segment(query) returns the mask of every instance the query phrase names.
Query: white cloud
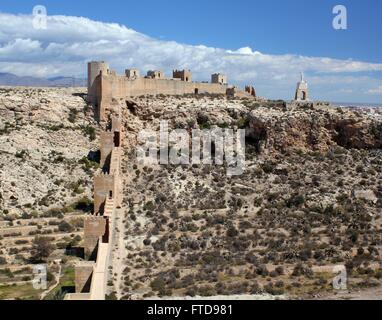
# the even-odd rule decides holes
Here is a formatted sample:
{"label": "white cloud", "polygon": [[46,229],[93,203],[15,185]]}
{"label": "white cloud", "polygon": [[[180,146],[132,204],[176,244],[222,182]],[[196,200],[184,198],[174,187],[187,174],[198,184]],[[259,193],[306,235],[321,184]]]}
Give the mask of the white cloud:
{"label": "white cloud", "polygon": [[[338,94],[360,94],[366,96],[365,92],[370,88],[382,86],[382,79],[378,75],[382,70],[382,63],[371,63],[359,61],[334,59],[325,57],[311,57],[287,54],[283,55],[269,55],[246,47],[235,50],[228,50],[203,46],[195,46],[151,38],[119,24],[98,22],[83,17],[49,16],[46,30],[33,29],[33,17],[26,15],[15,15],[0,13],[0,71],[26,75],[51,76],[62,75],[86,77],[86,62],[90,60],[106,60],[110,62],[111,67],[122,73],[125,68],[134,66],[144,70],[155,68],[163,69],[168,73],[174,68],[188,68],[193,70],[195,80],[207,80],[212,72],[223,72],[228,74],[230,82],[237,85],[254,84],[260,95],[276,98],[292,98],[299,72],[304,71],[312,89],[313,96],[319,98],[333,97],[325,93],[337,90]],[[357,74],[368,72],[369,76],[357,76]]]}
{"label": "white cloud", "polygon": [[373,89],[369,89],[367,92],[367,94],[378,95],[382,95],[382,86],[380,86],[378,87]]}

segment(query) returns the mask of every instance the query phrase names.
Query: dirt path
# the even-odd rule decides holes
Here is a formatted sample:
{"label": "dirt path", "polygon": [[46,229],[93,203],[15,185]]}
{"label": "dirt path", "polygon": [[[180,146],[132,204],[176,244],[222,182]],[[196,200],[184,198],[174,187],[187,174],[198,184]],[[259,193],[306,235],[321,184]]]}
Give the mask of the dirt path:
{"label": "dirt path", "polygon": [[61,274],[62,270],[61,264],[60,263],[58,273],[54,275],[55,279],[55,283],[51,286],[45,291],[41,293],[40,298],[40,300],[44,300],[45,297],[53,290],[59,285],[60,281]]}
{"label": "dirt path", "polygon": [[367,289],[358,291],[350,292],[339,292],[339,293],[335,295],[331,295],[320,298],[320,299],[325,300],[382,300],[382,286],[380,286],[381,287]]}
{"label": "dirt path", "polygon": [[123,295],[123,280],[124,260],[127,254],[126,248],[124,240],[125,227],[123,222],[124,218],[124,209],[116,209],[115,219],[113,229],[114,227],[114,239],[113,243],[111,264],[112,266],[112,277],[117,298],[120,299]]}

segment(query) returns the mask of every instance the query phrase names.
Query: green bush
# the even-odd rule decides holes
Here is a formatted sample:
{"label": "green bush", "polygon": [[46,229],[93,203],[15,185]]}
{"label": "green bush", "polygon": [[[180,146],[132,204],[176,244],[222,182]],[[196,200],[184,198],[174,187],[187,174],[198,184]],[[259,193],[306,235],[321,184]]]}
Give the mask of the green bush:
{"label": "green bush", "polygon": [[75,203],[74,207],[76,210],[80,210],[86,212],[93,212],[94,202],[87,197],[83,197]]}
{"label": "green bush", "polygon": [[96,132],[95,128],[89,125],[85,126],[81,126],[81,128],[85,136],[88,136],[90,141],[94,141],[96,138]]}
{"label": "green bush", "polygon": [[246,129],[249,125],[249,119],[244,117],[242,117],[237,120],[236,124],[239,129]]}
{"label": "green bush", "polygon": [[73,108],[71,108],[69,112],[69,116],[68,121],[72,123],[74,123],[76,120],[78,112],[79,111]]}
{"label": "green bush", "polygon": [[288,208],[296,207],[300,207],[305,201],[305,197],[303,195],[299,194],[294,194],[287,200],[287,204]]}
{"label": "green bush", "polygon": [[62,221],[58,226],[59,231],[64,232],[72,232],[74,228],[67,222],[66,221]]}
{"label": "green bush", "polygon": [[27,150],[23,150],[19,152],[16,152],[15,157],[20,159],[25,160],[26,158],[29,154]]}
{"label": "green bush", "polygon": [[160,277],[156,277],[150,284],[150,286],[152,290],[157,292],[161,292],[165,291],[165,281]]}

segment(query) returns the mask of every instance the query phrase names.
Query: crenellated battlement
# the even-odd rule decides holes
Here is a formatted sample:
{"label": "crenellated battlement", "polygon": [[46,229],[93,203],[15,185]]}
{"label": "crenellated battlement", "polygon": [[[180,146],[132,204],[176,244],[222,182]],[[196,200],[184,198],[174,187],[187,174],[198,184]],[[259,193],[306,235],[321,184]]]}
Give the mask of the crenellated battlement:
{"label": "crenellated battlement", "polygon": [[[204,93],[226,95],[232,93],[232,86],[228,86],[228,80],[226,75],[221,73],[216,73],[211,76],[211,82],[196,82],[192,81],[192,72],[189,70],[173,70],[173,78],[166,78],[164,73],[159,70],[149,71],[145,77],[141,77],[138,69],[127,69],[124,75],[118,75],[115,71],[111,71],[106,62],[92,62],[88,64],[88,96],[89,102],[96,106],[96,112],[97,116],[100,121],[106,121],[108,114],[107,110],[112,103],[113,99],[119,100],[142,95],[157,95],[161,94],[165,95],[204,94]],[[235,95],[248,98],[253,97],[254,90],[249,92],[235,87]]]}
{"label": "crenellated battlement", "polygon": [[[116,209],[121,204],[121,179],[119,175],[121,162],[121,156],[123,152],[121,147],[122,141],[122,123],[119,113],[105,115],[106,126],[100,135],[101,169],[96,172],[93,177],[94,187],[94,210],[92,215],[87,216],[84,220],[84,249],[85,259],[95,261],[87,263],[78,264],[75,269],[76,293],[67,296],[67,299],[86,300],[101,300],[105,299],[106,290],[107,268],[111,253],[111,244],[110,242],[112,229],[110,226],[115,219]],[[88,73],[94,78],[94,72],[112,74],[105,63],[98,64],[93,63],[88,66],[97,70]],[[94,84],[90,84],[90,90],[96,90]],[[89,77],[89,84],[93,81]]]}

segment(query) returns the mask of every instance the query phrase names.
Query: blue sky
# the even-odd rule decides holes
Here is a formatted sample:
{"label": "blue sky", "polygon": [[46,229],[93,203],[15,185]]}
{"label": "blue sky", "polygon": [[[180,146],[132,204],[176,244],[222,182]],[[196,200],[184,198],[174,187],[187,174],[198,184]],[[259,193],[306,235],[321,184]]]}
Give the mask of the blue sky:
{"label": "blue sky", "polygon": [[[305,71],[307,79],[311,78],[313,96],[319,99],[374,102],[382,102],[382,42],[380,41],[382,28],[382,0],[343,0],[339,1],[325,0],[237,0],[233,1],[217,0],[162,0],[123,1],[119,0],[97,1],[32,1],[23,1],[1,1],[0,12],[11,14],[30,14],[36,4],[46,5],[48,15],[81,16],[94,21],[117,23],[149,37],[168,44],[169,49],[175,43],[195,46],[202,45],[208,48],[219,48],[235,52],[241,48],[252,48],[238,53],[254,53],[259,52],[267,56],[260,59],[268,64],[267,58],[277,56],[274,65],[261,71],[254,69],[262,66],[249,57],[248,68],[253,67],[253,81],[265,96],[278,97],[277,92],[273,92],[272,83],[265,83],[265,73],[273,71],[287,57],[294,56],[295,70],[280,70],[280,80],[273,73],[272,77],[281,82],[274,86],[278,88],[280,97],[286,98],[296,81],[299,71]],[[348,30],[337,31],[332,28],[332,9],[337,4],[344,4],[348,10]],[[49,39],[33,35],[18,35],[14,38],[41,42],[41,48],[46,48],[50,42],[61,42],[51,34]],[[349,71],[349,65],[344,72],[335,67],[335,61],[349,61],[349,59],[371,65]],[[249,73],[245,76],[236,75],[232,64],[220,66],[224,71],[233,73],[233,82],[239,85],[251,79]],[[159,67],[168,68],[170,62],[178,63],[175,67],[188,65],[180,57],[169,54]],[[158,58],[149,59],[144,62],[132,58],[128,61],[143,68],[159,62]],[[9,35],[10,31],[0,29],[0,47],[11,43],[12,39],[1,35]],[[113,58],[113,56],[97,51],[97,55],[88,58]],[[79,63],[87,58],[75,56],[61,58],[66,61],[77,59]],[[325,58],[333,59],[331,69],[327,71]],[[112,65],[121,72],[122,66],[113,59]],[[246,70],[240,55],[240,71],[244,74]],[[55,75],[58,71],[58,67],[45,73]],[[304,66],[298,67],[299,57],[303,57]],[[206,76],[197,70],[195,78]],[[323,58],[320,60],[306,62],[312,57]],[[14,68],[16,74],[17,68],[23,61],[18,61]],[[286,81],[285,88],[281,87],[282,78]],[[364,86],[362,92],[356,90],[360,85]],[[338,85],[338,90],[333,90],[333,84]],[[76,43],[86,40],[77,39]],[[324,86],[329,81],[332,85]],[[108,41],[107,34],[103,38]],[[326,92],[329,87],[332,92]]]}
{"label": "blue sky", "polygon": [[[0,10],[9,13],[30,13],[34,5],[39,4],[45,5],[50,15],[61,14],[86,17],[98,21],[119,23],[150,36],[190,44],[211,46],[230,49],[249,46],[254,49],[272,54],[282,54],[289,53],[318,56],[329,56],[335,58],[350,58],[364,60],[371,62],[382,62],[382,1],[376,0],[239,0],[232,1],[222,0],[142,0],[138,1],[124,0],[92,1],[87,0],[43,1],[25,0],[21,1],[1,1]],[[335,31],[332,27],[332,8],[337,4],[343,4],[348,8],[349,29],[345,31]]]}

